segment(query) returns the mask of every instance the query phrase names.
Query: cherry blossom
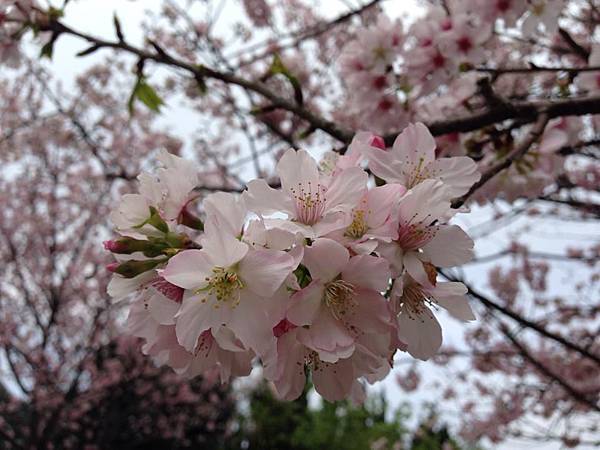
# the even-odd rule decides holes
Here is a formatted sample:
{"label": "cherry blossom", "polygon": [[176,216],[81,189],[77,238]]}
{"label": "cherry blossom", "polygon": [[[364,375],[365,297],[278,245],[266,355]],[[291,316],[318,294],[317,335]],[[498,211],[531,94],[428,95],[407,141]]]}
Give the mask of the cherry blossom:
{"label": "cherry blossom", "polygon": [[422,123],[406,126],[402,133],[397,137],[391,150],[383,151],[371,148],[364,148],[369,160],[369,168],[379,177],[390,183],[398,183],[409,189],[414,187],[423,180],[432,179],[441,181],[447,186],[446,192],[450,198],[459,196],[467,192],[470,186],[478,180],[480,176],[476,165],[472,159],[468,157],[435,158],[436,142],[426,127]]}

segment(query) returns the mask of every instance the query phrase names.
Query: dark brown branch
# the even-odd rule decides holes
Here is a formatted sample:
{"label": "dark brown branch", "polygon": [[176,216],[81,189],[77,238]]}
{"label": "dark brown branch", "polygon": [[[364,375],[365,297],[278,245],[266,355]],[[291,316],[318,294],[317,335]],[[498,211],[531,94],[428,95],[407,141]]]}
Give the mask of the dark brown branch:
{"label": "dark brown branch", "polygon": [[523,317],[506,307],[496,303],[470,286],[462,280],[452,276],[441,270],[440,274],[445,278],[451,281],[458,281],[463,283],[469,290],[469,295],[479,301],[485,306],[490,309],[499,312],[515,321],[525,327],[534,330],[539,334],[564,346],[584,356],[593,361],[600,367],[600,356],[593,354],[588,350],[568,340],[557,334],[550,332],[540,325]]}
{"label": "dark brown branch", "polygon": [[549,120],[548,114],[543,113],[523,141],[503,160],[489,168],[486,172],[483,173],[479,181],[475,183],[467,193],[461,197],[455,200],[452,204],[452,208],[458,208],[464,204],[468,199],[473,194],[490,180],[502,171],[510,167],[514,161],[521,159],[544,132],[545,127]]}
{"label": "dark brown branch", "polygon": [[590,55],[590,51],[586,49],[574,40],[574,39],[566,30],[561,27],[558,31],[560,35],[568,45],[572,51],[583,59],[587,61]]}
{"label": "dark brown branch", "polygon": [[486,67],[476,67],[472,69],[472,71],[484,73],[488,73],[493,75],[512,74],[522,74],[542,72],[563,72],[572,74],[576,74],[583,72],[600,71],[600,66],[582,67],[577,68],[575,67],[554,67],[531,65],[528,67],[522,67],[504,68],[500,67],[496,68]]}
{"label": "dark brown branch", "polygon": [[593,410],[600,411],[600,408],[597,403],[587,397],[582,393],[578,391],[569,384],[563,379],[545,366],[541,362],[534,358],[524,345],[520,343],[512,333],[508,329],[505,325],[501,325],[500,330],[513,345],[518,349],[522,356],[534,366],[541,374],[560,385],[573,399],[588,406]]}

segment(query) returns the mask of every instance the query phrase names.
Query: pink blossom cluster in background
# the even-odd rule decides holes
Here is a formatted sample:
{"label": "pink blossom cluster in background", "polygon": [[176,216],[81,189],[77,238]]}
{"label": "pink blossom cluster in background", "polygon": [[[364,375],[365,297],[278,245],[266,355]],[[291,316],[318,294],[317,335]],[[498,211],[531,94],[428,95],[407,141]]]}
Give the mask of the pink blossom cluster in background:
{"label": "pink blossom cluster in background", "polygon": [[[272,381],[281,397],[292,400],[302,394],[309,371],[317,391],[330,401],[351,397],[359,402],[364,396],[364,384],[380,380],[390,372],[394,353],[399,349],[425,361],[435,355],[442,343],[442,330],[433,313],[441,306],[460,321],[474,320],[463,283],[437,281],[437,267],[454,267],[472,259],[473,242],[460,227],[447,223],[458,210],[451,208],[450,200],[465,193],[480,176],[470,157],[435,158],[435,141],[424,124],[409,125],[388,151],[380,138],[365,132],[358,133],[344,155],[326,158],[320,166],[306,150],[287,150],[276,167],[281,186],[275,187],[260,179],[252,180],[241,195],[219,191],[204,198],[205,221],[200,221],[191,210],[198,178],[196,167],[184,159],[164,152],[160,158],[162,167],[152,174],[143,172],[139,177],[139,194],[124,194],[111,216],[120,237],[104,244],[118,260],[108,267],[114,273],[108,291],[116,300],[133,293],[137,296],[130,312],[127,327],[131,334],[145,339],[144,352],[190,378],[217,367],[222,381],[249,374],[255,356],[262,362],[265,377]],[[375,186],[364,166],[365,161],[379,182]]]}

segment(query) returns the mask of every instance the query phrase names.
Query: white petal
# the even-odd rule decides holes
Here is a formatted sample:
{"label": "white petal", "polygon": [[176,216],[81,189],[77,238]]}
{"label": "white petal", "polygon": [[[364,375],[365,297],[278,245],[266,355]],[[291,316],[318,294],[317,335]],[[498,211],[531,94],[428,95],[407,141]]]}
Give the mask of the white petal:
{"label": "white petal", "polygon": [[206,286],[206,278],[211,276],[214,265],[207,253],[203,250],[186,250],[179,253],[170,259],[166,268],[162,271],[161,275],[169,282],[185,289],[196,289]]}
{"label": "white petal", "polygon": [[308,152],[301,150],[296,151],[293,149],[289,149],[284,154],[279,161],[276,168],[277,173],[280,177],[283,190],[290,194],[292,189],[297,190],[301,186],[305,186],[309,183],[315,187],[319,182],[318,166],[316,162]]}
{"label": "white petal", "polygon": [[474,242],[460,227],[456,225],[450,226],[441,226],[438,230],[435,235],[423,248],[423,252],[435,266],[442,267],[452,267],[464,264],[473,258],[473,252]]}
{"label": "white petal", "polygon": [[248,190],[243,193],[244,200],[249,210],[259,214],[264,214],[268,215],[280,212],[291,214],[294,210],[293,202],[285,193],[280,190],[271,188],[264,179],[257,179],[250,181],[247,185]]}
{"label": "white petal", "polygon": [[203,205],[206,213],[222,231],[226,232],[236,237],[241,234],[247,213],[246,207],[240,197],[230,193],[218,192],[210,195],[204,200]]}
{"label": "white petal", "polygon": [[442,158],[435,161],[427,166],[427,171],[432,178],[438,179],[444,183],[447,187],[447,191],[449,198],[454,198],[463,195],[470,189],[472,185],[480,179],[481,175],[477,168],[477,164],[469,157],[462,157]]}
{"label": "white petal", "polygon": [[408,346],[407,351],[414,357],[423,360],[427,360],[436,354],[442,343],[442,335],[441,328],[437,320],[428,308],[424,308],[424,311],[420,315],[411,316],[403,306],[402,311],[398,317],[398,336],[401,341],[406,342]]}
{"label": "white petal", "polygon": [[386,290],[389,282],[390,276],[389,264],[385,258],[377,257],[369,255],[359,255],[351,258],[343,270],[342,274],[342,278],[356,286],[372,290],[377,292],[381,292]]}
{"label": "white petal", "polygon": [[324,283],[328,282],[334,279],[337,275],[341,273],[349,260],[349,253],[347,249],[337,242],[327,238],[319,238],[313,242],[311,246],[306,246],[304,254],[304,264],[309,270],[313,280],[320,280]]}
{"label": "white petal", "polygon": [[207,230],[201,241],[203,248],[207,255],[210,255],[210,261],[213,262],[213,266],[228,268],[241,261],[247,253],[249,248],[248,245],[238,240],[230,234],[216,230]]}
{"label": "white petal", "polygon": [[365,193],[367,185],[368,177],[367,173],[359,167],[351,167],[334,176],[331,183],[328,188],[326,194],[326,211],[344,211],[349,212],[357,205]]}
{"label": "white petal", "polygon": [[181,308],[176,316],[176,330],[178,341],[187,351],[192,352],[195,350],[199,337],[203,332],[212,328],[216,328],[222,325],[227,325],[231,316],[231,307],[226,304],[216,305],[214,299],[209,298],[204,303],[201,296],[188,296],[184,298]]}
{"label": "white petal", "polygon": [[240,263],[239,270],[239,274],[246,287],[258,295],[265,297],[271,297],[295,267],[295,261],[293,257],[287,253],[279,250],[261,249],[249,251]]}
{"label": "white petal", "polygon": [[314,281],[307,286],[293,295],[290,300],[286,315],[287,319],[294,324],[300,326],[312,324],[320,310],[324,293],[324,285],[318,282]]}
{"label": "white petal", "polygon": [[428,287],[432,285],[427,273],[424,268],[422,261],[417,256],[416,252],[410,251],[404,254],[404,264],[407,271],[410,276],[416,281],[423,286]]}

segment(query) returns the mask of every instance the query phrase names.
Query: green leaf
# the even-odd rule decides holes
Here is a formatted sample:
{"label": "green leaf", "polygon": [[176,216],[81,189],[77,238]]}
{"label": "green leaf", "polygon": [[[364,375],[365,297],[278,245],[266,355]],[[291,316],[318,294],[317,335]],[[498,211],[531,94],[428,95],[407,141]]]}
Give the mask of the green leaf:
{"label": "green leaf", "polygon": [[299,285],[302,289],[309,285],[312,280],[312,278],[309,271],[308,270],[305,266],[300,264],[297,269],[295,269],[293,273],[295,275]]}
{"label": "green leaf", "polygon": [[168,233],[169,231],[168,225],[166,223],[162,218],[159,213],[154,207],[150,207],[151,216],[147,221],[147,223],[160,231],[164,233]]}
{"label": "green leaf", "polygon": [[160,112],[160,107],[164,105],[164,102],[152,87],[148,85],[144,77],[138,78],[128,102],[128,107],[130,114],[134,114],[134,104],[136,99],[140,101],[150,109],[155,112]]}
{"label": "green leaf", "polygon": [[301,85],[299,81],[289,70],[284,64],[280,57],[276,54],[269,70],[269,76],[278,74],[282,75],[289,81],[292,86],[294,90],[294,97],[296,101],[299,105],[303,105],[303,95]]}

